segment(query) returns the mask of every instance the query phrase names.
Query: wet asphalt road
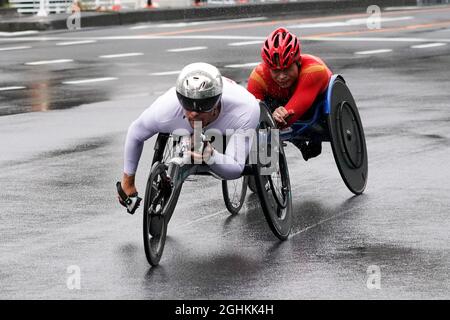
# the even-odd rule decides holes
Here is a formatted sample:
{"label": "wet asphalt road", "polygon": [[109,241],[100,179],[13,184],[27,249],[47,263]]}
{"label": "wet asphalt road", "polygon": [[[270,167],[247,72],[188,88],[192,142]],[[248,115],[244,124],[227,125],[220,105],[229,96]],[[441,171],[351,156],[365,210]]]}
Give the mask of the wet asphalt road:
{"label": "wet asphalt road", "polygon": [[[0,88],[24,87],[0,91],[0,201],[0,299],[65,299],[319,299],[449,299],[449,295],[450,125],[450,6],[423,10],[385,11],[382,15],[382,29],[370,31],[363,20],[367,15],[330,16],[304,20],[292,16],[257,20],[161,25],[144,25],[62,32],[44,32],[30,35],[0,36],[0,57]],[[115,199],[114,182],[121,177],[124,139],[128,125],[161,93],[174,84],[176,74],[153,75],[160,72],[177,71],[189,62],[204,61],[217,65],[225,75],[244,85],[252,67],[232,65],[258,62],[260,44],[228,45],[232,43],[262,40],[273,28],[284,25],[303,37],[303,51],[322,57],[334,72],[343,74],[359,106],[365,130],[369,156],[369,178],[366,193],[354,198],[341,180],[328,143],[319,157],[304,163],[298,150],[289,144],[287,151],[294,201],[293,235],[285,242],[279,242],[268,228],[255,195],[249,194],[241,214],[232,218],[224,207],[219,180],[197,176],[185,184],[169,228],[169,235],[160,267],[150,268],[145,258],[142,240],[142,212],[129,217]],[[147,142],[137,175],[137,188],[143,194],[154,142],[153,138]],[[81,289],[70,290],[67,285],[69,266],[79,266]],[[380,289],[369,289],[367,269],[377,265],[380,270]],[[55,59],[74,60],[60,63],[33,65],[27,63]],[[105,81],[73,84],[66,82],[108,77]],[[166,51],[189,47],[208,47],[194,51],[170,52]],[[381,49],[392,50],[388,52],[363,54],[357,52]],[[99,57],[133,52],[129,57]],[[83,44],[59,45],[71,41],[91,41]],[[410,47],[431,43],[442,43],[431,47]]]}

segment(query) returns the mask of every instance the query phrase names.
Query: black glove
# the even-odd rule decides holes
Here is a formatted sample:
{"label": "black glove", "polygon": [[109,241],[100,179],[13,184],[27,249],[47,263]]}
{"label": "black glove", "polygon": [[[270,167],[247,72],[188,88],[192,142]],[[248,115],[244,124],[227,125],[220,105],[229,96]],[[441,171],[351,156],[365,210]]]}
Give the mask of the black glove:
{"label": "black glove", "polygon": [[119,195],[119,200],[120,204],[126,208],[127,208],[127,212],[131,214],[134,214],[136,210],[139,206],[141,201],[142,201],[142,198],[138,197],[138,193],[137,192],[129,196],[126,195],[121,186],[121,182],[117,182],[116,185],[117,191]]}

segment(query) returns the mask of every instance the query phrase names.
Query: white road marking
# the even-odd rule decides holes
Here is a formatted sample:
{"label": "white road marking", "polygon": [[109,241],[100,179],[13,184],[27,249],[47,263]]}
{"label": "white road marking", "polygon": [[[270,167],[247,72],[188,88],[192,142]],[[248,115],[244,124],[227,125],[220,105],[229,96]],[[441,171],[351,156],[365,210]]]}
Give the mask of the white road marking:
{"label": "white road marking", "polygon": [[410,47],[416,49],[429,48],[443,46],[448,45],[445,43],[430,43],[428,44],[414,45]]}
{"label": "white road marking", "polygon": [[66,81],[61,83],[66,84],[82,84],[98,82],[110,81],[114,80],[118,80],[118,78],[112,77],[104,77],[102,78],[86,79],[71,81]]}
{"label": "white road marking", "polygon": [[[319,28],[340,27],[353,26],[362,25],[366,25],[368,20],[367,18],[361,18],[357,19],[352,19],[344,21],[340,21],[320,23],[310,23],[294,25],[291,25],[286,28],[290,29],[296,29]],[[415,18],[411,16],[405,17],[384,18],[380,18],[380,23],[385,22],[397,21],[410,20]]]}
{"label": "white road marking", "polygon": [[167,36],[159,38],[161,39],[172,39],[176,40],[181,39],[199,39],[204,40],[202,39],[213,40],[263,40],[267,39],[265,37],[251,36],[245,36],[223,35],[186,35],[184,36]]}
{"label": "white road marking", "polygon": [[360,55],[365,55],[376,54],[392,52],[392,49],[379,49],[377,50],[360,51],[354,53]]}
{"label": "white road marking", "polygon": [[[429,42],[431,39],[419,38],[400,38],[368,37],[314,37],[304,36],[301,40],[322,41],[335,41],[340,42],[338,41],[347,42]],[[442,39],[438,41],[444,41],[450,42],[450,39],[442,40]],[[433,39],[435,41],[437,40]]]}
{"label": "white road marking", "polygon": [[35,34],[39,33],[39,31],[35,30],[30,30],[26,31],[10,32],[0,32],[0,36],[9,37],[21,36]]}
{"label": "white road marking", "polygon": [[223,67],[228,68],[249,68],[254,67],[260,64],[260,62],[251,62],[253,63],[237,64],[226,65]]}
{"label": "white road marking", "polygon": [[168,23],[160,24],[154,25],[156,24],[134,26],[129,28],[131,30],[139,30],[153,28],[179,28],[192,26],[203,25],[222,23],[237,22],[259,21],[263,20],[267,20],[267,18],[265,17],[255,17],[253,18],[232,19],[222,20],[202,21],[194,22],[190,22]]}
{"label": "white road marking", "polygon": [[[386,7],[382,10],[387,11],[401,11],[406,10],[428,10],[429,8],[429,6],[421,6],[423,7],[415,6],[402,6],[398,7]],[[444,5],[433,5],[433,8],[442,7],[447,7]]]}
{"label": "white road marking", "polygon": [[26,89],[26,87],[20,86],[13,86],[9,87],[0,87],[0,91],[8,91],[17,90]]}
{"label": "white road marking", "polygon": [[151,73],[148,75],[153,76],[158,76],[173,75],[178,74],[182,71],[180,70],[176,70],[178,71],[173,71],[161,72]]}
{"label": "white road marking", "polygon": [[55,44],[58,46],[64,46],[75,45],[84,44],[95,43],[98,41],[92,40],[84,40],[82,41],[76,41],[62,42]]}
{"label": "white road marking", "polygon": [[252,41],[238,42],[236,42],[227,44],[230,46],[243,46],[247,45],[260,44],[264,42],[264,40],[256,40]]}
{"label": "white road marking", "polygon": [[141,56],[145,54],[143,53],[125,53],[121,54],[117,54],[103,55],[99,56],[99,58],[111,59],[112,58],[121,58],[126,57]]}
{"label": "white road marking", "polygon": [[56,64],[72,62],[74,61],[71,59],[58,59],[56,60],[50,60],[40,61],[28,62],[24,64],[27,65],[41,65],[52,64]]}
{"label": "white road marking", "polygon": [[193,51],[204,50],[208,48],[209,47],[203,46],[198,46],[196,47],[188,47],[184,48],[168,49],[167,52],[182,52]]}
{"label": "white road marking", "polygon": [[27,46],[18,46],[16,47],[12,47],[0,48],[0,51],[7,51],[16,50],[29,49],[33,47]]}

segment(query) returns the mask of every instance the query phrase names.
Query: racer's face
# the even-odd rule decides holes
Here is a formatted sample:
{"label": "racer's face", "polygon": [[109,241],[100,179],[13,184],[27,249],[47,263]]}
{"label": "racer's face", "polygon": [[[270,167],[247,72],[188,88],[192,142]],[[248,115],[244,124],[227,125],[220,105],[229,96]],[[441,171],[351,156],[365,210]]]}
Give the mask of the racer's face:
{"label": "racer's face", "polygon": [[278,70],[274,70],[270,69],[270,74],[273,80],[282,88],[289,88],[297,81],[299,73],[299,69],[297,63],[292,63],[289,67],[284,69]]}
{"label": "racer's face", "polygon": [[220,103],[219,105],[215,107],[212,111],[208,112],[200,112],[184,110],[186,116],[192,128],[194,128],[194,122],[197,121],[201,121],[202,123],[202,127],[206,127],[206,126],[214,121],[218,116],[220,112]]}

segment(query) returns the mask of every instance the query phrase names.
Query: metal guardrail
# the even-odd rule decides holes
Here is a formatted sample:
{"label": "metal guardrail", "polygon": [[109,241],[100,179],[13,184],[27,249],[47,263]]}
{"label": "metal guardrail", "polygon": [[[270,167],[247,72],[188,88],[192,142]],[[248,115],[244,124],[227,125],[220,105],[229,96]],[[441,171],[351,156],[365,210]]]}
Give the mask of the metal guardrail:
{"label": "metal guardrail", "polygon": [[[36,14],[40,7],[40,0],[9,0],[10,8],[17,8],[17,12],[22,13],[27,13]],[[46,10],[50,13],[61,13],[66,12],[71,5],[74,0],[46,0]]]}
{"label": "metal guardrail", "polygon": [[[147,3],[147,0],[83,0],[78,2],[82,10],[112,10],[116,9],[119,10],[123,8],[126,9],[138,9],[146,7]],[[17,12],[27,14],[37,14],[42,5],[40,0],[9,0],[10,7],[17,8]],[[65,12],[70,13],[74,0],[43,0],[46,13],[63,13]]]}
{"label": "metal guardrail", "polygon": [[[42,7],[48,14],[57,13],[71,12],[71,6],[74,0],[8,0],[12,8],[17,8],[18,13],[31,14],[37,14]],[[154,7],[165,8],[172,8],[189,7],[195,5],[231,5],[243,3],[260,3],[297,1],[295,0],[151,0],[151,2]],[[107,10],[138,9],[147,8],[147,0],[77,0],[82,11],[87,10],[91,11],[96,10]]]}

